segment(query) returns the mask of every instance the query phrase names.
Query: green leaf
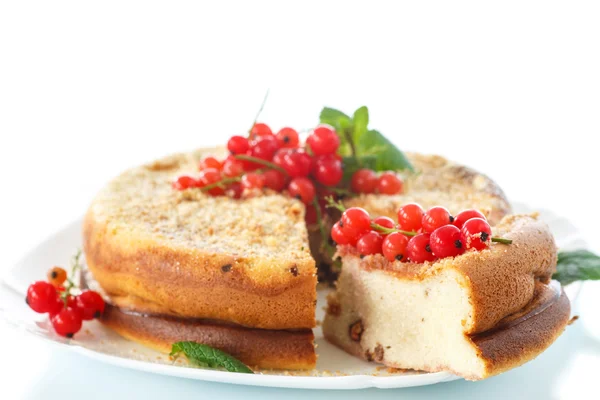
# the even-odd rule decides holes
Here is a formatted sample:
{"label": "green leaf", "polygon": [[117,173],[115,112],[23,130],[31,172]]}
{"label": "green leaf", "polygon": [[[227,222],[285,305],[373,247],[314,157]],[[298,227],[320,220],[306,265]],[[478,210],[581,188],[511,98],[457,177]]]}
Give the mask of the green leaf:
{"label": "green leaf", "polygon": [[[400,170],[408,170],[414,173],[414,170],[411,164],[406,157],[403,152],[396,147],[384,136],[379,132],[375,130],[368,130],[356,143],[356,147],[358,155],[367,154],[376,155],[377,160],[375,168],[376,171],[382,171],[391,170],[395,171]],[[373,152],[376,148],[377,152]]]}
{"label": "green leaf", "polygon": [[368,109],[366,106],[362,106],[355,111],[353,117],[353,123],[354,129],[352,133],[352,139],[357,143],[360,139],[368,130],[367,125],[368,127],[369,117]]}
{"label": "green leaf", "polygon": [[600,280],[600,257],[586,250],[578,250],[569,252],[563,251],[558,253],[557,271],[552,278],[558,280],[562,285],[566,285],[575,281],[584,280]]}
{"label": "green leaf", "polygon": [[349,155],[352,153],[350,144],[348,140],[350,134],[352,134],[353,128],[353,122],[351,117],[340,111],[329,107],[324,107],[320,114],[320,123],[331,125],[336,131],[340,140],[340,147],[337,153],[343,156]]}
{"label": "green leaf", "polygon": [[230,372],[247,373],[254,373],[251,369],[243,363],[235,358],[224,352],[206,345],[188,341],[173,343],[170,355],[175,357],[182,353],[185,355],[192,364],[203,367],[216,368],[223,368]]}
{"label": "green leaf", "polygon": [[360,157],[356,158],[350,156],[342,158],[343,168],[343,180],[350,180],[353,174],[359,169],[364,168],[375,169],[377,161],[377,157],[374,155],[367,155]]}

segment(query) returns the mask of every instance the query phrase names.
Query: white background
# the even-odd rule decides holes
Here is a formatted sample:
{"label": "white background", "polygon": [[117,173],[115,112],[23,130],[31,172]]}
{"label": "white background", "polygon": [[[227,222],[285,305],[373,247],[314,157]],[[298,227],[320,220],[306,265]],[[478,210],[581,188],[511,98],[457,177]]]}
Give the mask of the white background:
{"label": "white background", "polygon": [[[487,173],[504,188],[509,197],[565,215],[580,228],[593,248],[600,249],[597,185],[600,121],[600,6],[594,1],[415,2],[394,4],[380,1],[356,2],[215,2],[153,1],[53,2],[0,1],[0,247],[3,256],[0,272],[8,268],[32,245],[83,213],[97,190],[120,170],[168,153],[226,141],[227,136],[247,130],[268,87],[272,91],[261,119],[277,128],[287,124],[300,129],[315,125],[321,107],[327,105],[350,112],[364,103],[371,109],[371,126],[388,135],[401,149],[442,154]],[[9,352],[0,358],[0,373],[13,384],[2,384],[0,391],[12,390],[10,398],[37,398],[63,368],[84,377],[130,376],[135,393],[143,394],[147,381],[163,379],[128,373],[53,351],[31,340],[0,332]],[[598,370],[600,344],[593,341],[590,354],[583,354],[577,371]],[[585,392],[585,373],[553,397],[570,398],[576,391]],[[232,389],[194,383],[197,394],[212,387],[213,393],[232,393]],[[172,393],[183,381],[166,378],[162,384]],[[248,394],[266,395],[253,388]],[[35,363],[37,375],[30,372]]]}

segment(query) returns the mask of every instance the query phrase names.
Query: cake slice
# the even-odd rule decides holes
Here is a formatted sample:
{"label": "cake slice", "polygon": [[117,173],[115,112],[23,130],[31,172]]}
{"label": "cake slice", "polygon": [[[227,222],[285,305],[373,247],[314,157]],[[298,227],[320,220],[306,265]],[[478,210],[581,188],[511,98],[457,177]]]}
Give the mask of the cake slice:
{"label": "cake slice", "polygon": [[470,380],[483,379],[520,365],[534,358],[549,346],[563,331],[569,319],[570,311],[569,301],[558,284],[550,279],[556,264],[556,247],[548,227],[533,216],[506,216],[494,229],[495,234],[514,241],[511,245],[493,244],[488,249],[424,264],[389,262],[381,255],[359,257],[354,247],[338,246],[338,253],[342,259],[342,270],[335,291],[329,297],[323,331],[326,339],[355,356],[392,367],[432,372],[449,371]]}

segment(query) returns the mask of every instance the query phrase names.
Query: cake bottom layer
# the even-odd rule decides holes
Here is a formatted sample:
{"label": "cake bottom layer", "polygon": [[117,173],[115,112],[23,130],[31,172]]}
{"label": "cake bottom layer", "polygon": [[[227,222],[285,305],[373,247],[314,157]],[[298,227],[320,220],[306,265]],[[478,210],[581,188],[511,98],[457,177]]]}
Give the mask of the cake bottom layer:
{"label": "cake bottom layer", "polygon": [[170,353],[172,344],[179,341],[193,341],[215,347],[237,358],[251,367],[263,369],[279,369],[299,370],[315,368],[316,358],[313,333],[311,329],[295,330],[268,330],[247,328],[217,321],[209,321],[140,314],[123,310],[107,303],[105,311],[100,321],[107,326],[126,338],[164,353]]}

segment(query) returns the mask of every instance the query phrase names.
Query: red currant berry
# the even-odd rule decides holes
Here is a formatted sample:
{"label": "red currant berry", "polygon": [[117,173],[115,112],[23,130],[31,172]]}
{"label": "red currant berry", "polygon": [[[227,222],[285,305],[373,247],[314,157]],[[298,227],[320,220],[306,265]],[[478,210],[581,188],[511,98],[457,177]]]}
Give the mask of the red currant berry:
{"label": "red currant berry", "polygon": [[352,243],[356,238],[356,240],[371,230],[371,220],[368,212],[361,208],[357,207],[352,207],[343,212],[342,217],[340,221],[340,225],[345,235]]}
{"label": "red currant berry", "polygon": [[232,183],[226,190],[226,194],[230,197],[234,199],[239,199],[242,197],[243,189],[241,185],[242,184],[235,182],[237,183]]}
{"label": "red currant berry", "polygon": [[415,232],[422,228],[422,222],[424,211],[420,205],[415,203],[408,203],[400,208],[398,212],[398,223],[401,230],[407,231],[411,231]]}
{"label": "red currant berry", "polygon": [[265,177],[265,182],[264,186],[280,193],[285,187],[286,183],[286,175],[278,170],[268,170],[263,173],[264,179]]}
{"label": "red currant berry", "polygon": [[262,136],[256,141],[252,143],[250,151],[250,155],[253,157],[259,158],[267,161],[271,161],[279,148],[279,144],[276,138],[272,136]]}
{"label": "red currant berry", "polygon": [[255,123],[250,133],[250,138],[253,140],[258,138],[259,137],[268,136],[272,136],[273,135],[272,131],[269,126],[263,123]]}
{"label": "red currant berry", "polygon": [[273,162],[284,169],[291,178],[300,177],[305,177],[309,175],[311,168],[312,158],[302,149],[281,149],[274,155]]}
{"label": "red currant berry", "polygon": [[77,302],[77,306],[82,310],[82,316],[83,320],[91,320],[95,318],[99,318],[104,311],[105,307],[105,303],[102,297],[95,291],[88,290],[83,292],[76,298]]}
{"label": "red currant berry", "polygon": [[433,255],[438,258],[454,257],[464,253],[465,249],[462,242],[460,230],[455,225],[445,225],[432,232],[430,238],[430,247]]}
{"label": "red currant berry", "polygon": [[425,212],[422,218],[422,228],[424,232],[430,233],[439,227],[447,225],[452,223],[454,219],[446,208],[440,206],[433,207],[426,212]]}
{"label": "red currant berry", "polygon": [[461,229],[465,222],[468,220],[472,218],[480,218],[484,220],[486,220],[486,216],[479,211],[474,209],[469,209],[467,210],[462,211],[455,216],[453,223],[453,225],[460,229]]}
{"label": "red currant berry", "polygon": [[356,247],[359,253],[364,256],[369,255],[377,254],[381,254],[382,250],[383,237],[379,233],[375,231],[371,231],[360,237],[360,238],[357,242]]}
{"label": "red currant berry", "polygon": [[82,318],[81,311],[75,308],[67,306],[57,313],[51,317],[51,322],[57,334],[64,337],[71,338],[81,329],[82,325]]}
{"label": "red currant berry", "polygon": [[385,172],[378,178],[377,191],[381,194],[392,195],[397,194],[402,192],[403,186],[403,182],[395,173],[391,172]]}
{"label": "red currant berry", "polygon": [[47,276],[48,282],[52,284],[55,288],[61,287],[66,280],[67,278],[67,273],[63,268],[56,266],[54,267],[48,271]]}
{"label": "red currant berry", "polygon": [[[381,216],[376,218],[373,220],[373,223],[378,225],[389,229],[393,229],[395,224],[394,225],[394,221],[390,218],[385,216]],[[384,232],[378,232],[384,237],[388,234],[382,233]]]}
{"label": "red currant berry", "polygon": [[197,180],[190,176],[184,175],[183,176],[179,176],[173,183],[172,185],[174,189],[181,190],[185,190],[189,188],[196,187],[198,182],[197,181]]}
{"label": "red currant berry", "polygon": [[315,130],[307,137],[307,143],[314,155],[319,155],[332,154],[336,153],[340,143],[338,135],[332,127],[326,125],[322,125],[314,129]]}
{"label": "red currant berry", "polygon": [[32,310],[38,313],[50,313],[55,312],[62,305],[56,289],[51,283],[43,281],[37,281],[28,287],[26,298],[26,302]]}
{"label": "red currant berry", "polygon": [[465,222],[461,230],[461,236],[465,249],[469,249],[473,248],[478,250],[482,250],[488,247],[491,242],[492,232],[489,223],[483,219],[479,218],[472,218]]}
{"label": "red currant berry", "polygon": [[250,172],[246,174],[242,177],[241,184],[242,189],[256,189],[261,190],[265,185],[266,180],[264,175]]}
{"label": "red currant berry", "polygon": [[342,163],[336,158],[329,155],[316,157],[313,169],[313,175],[318,182],[327,186],[336,186],[341,180],[343,176]]}
{"label": "red currant berry", "polygon": [[[201,188],[210,185],[214,184],[218,182],[222,179],[220,171],[214,168],[208,168],[201,171],[198,178],[197,182],[197,186]],[[219,196],[224,194],[224,188],[217,186],[210,189],[206,192],[213,196]]]}
{"label": "red currant berry", "polygon": [[225,160],[223,164],[222,172],[225,177],[234,177],[242,175],[244,171],[244,166],[241,161],[232,157]]}
{"label": "red currant berry", "polygon": [[240,136],[232,136],[227,143],[227,147],[229,151],[233,154],[245,154],[250,149],[250,145],[248,139],[244,137]]}
{"label": "red currant berry", "polygon": [[199,169],[202,170],[208,168],[214,168],[218,170],[221,170],[223,166],[221,162],[217,159],[214,157],[210,156],[201,160],[199,165]]}
{"label": "red currant berry", "polygon": [[418,263],[422,263],[426,261],[433,261],[436,259],[431,250],[430,245],[430,234],[426,233],[422,233],[424,234],[419,234],[411,238],[408,242],[406,249],[406,257],[410,259],[413,262]]}
{"label": "red currant berry", "polygon": [[339,222],[338,220],[333,226],[331,230],[331,238],[339,245],[343,245],[350,244],[350,242],[343,232]]}
{"label": "red currant berry", "polygon": [[308,178],[302,177],[295,178],[289,183],[288,188],[290,196],[296,198],[300,200],[305,204],[311,204],[315,197],[316,191],[314,184]]}
{"label": "red currant berry", "polygon": [[294,148],[298,147],[299,143],[299,135],[295,129],[287,127],[283,127],[276,135],[277,139],[281,148]]}
{"label": "red currant berry", "polygon": [[351,187],[353,192],[358,193],[374,193],[378,185],[378,178],[374,171],[369,169],[360,169],[354,173],[351,179]]}
{"label": "red currant berry", "polygon": [[382,251],[387,260],[391,262],[398,261],[406,261],[406,248],[409,240],[407,236],[399,232],[393,232],[385,237],[382,246]]}

